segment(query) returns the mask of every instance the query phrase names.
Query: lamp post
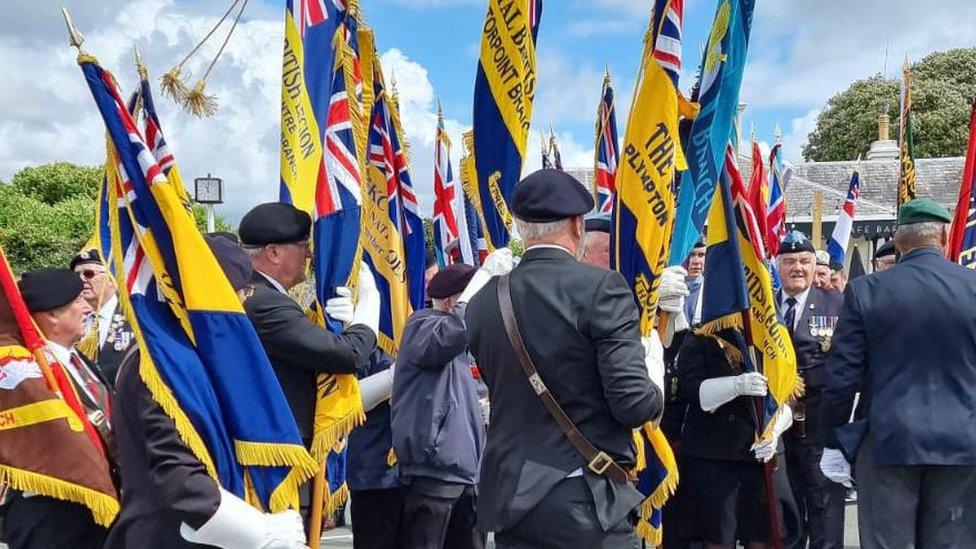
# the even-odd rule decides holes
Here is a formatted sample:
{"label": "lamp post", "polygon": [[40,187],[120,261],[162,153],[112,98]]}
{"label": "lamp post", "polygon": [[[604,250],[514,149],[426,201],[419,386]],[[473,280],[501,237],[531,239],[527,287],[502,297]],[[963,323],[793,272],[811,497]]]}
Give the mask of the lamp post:
{"label": "lamp post", "polygon": [[222,196],[222,179],[213,177],[208,173],[206,177],[202,177],[194,179],[195,187],[195,196],[194,200],[198,203],[205,205],[206,209],[206,214],[207,232],[215,232],[215,218],[214,205],[223,203]]}

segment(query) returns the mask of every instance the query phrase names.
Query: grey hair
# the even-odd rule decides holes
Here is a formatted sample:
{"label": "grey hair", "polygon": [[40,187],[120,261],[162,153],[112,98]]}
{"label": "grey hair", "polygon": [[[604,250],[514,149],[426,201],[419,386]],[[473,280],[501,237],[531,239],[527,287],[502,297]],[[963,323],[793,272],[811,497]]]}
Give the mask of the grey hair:
{"label": "grey hair", "polygon": [[897,248],[904,252],[913,249],[928,246],[941,246],[941,237],[947,226],[946,223],[938,221],[929,221],[924,222],[900,225],[896,228],[894,239]]}
{"label": "grey hair", "polygon": [[262,251],[264,250],[264,246],[242,246],[242,248],[247,254],[252,261],[259,256]]}
{"label": "grey hair", "polygon": [[536,223],[530,222],[515,218],[516,227],[519,235],[524,241],[529,240],[534,240],[547,237],[561,232],[570,228],[574,218],[567,218],[552,222]]}

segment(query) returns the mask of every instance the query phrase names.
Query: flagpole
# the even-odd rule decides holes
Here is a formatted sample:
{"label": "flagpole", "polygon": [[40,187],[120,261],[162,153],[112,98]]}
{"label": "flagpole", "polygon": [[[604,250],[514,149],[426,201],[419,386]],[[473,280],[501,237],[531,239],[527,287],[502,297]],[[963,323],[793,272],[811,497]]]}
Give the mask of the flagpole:
{"label": "flagpole", "polygon": [[[773,473],[775,469],[777,459],[774,447],[774,456],[768,461],[763,463],[764,485],[767,497],[767,509],[773,549],[782,549],[782,539],[780,530],[779,509],[779,504],[773,480]],[[753,339],[751,329],[750,308],[740,312],[747,349],[753,365],[757,364],[754,355]],[[761,434],[763,429],[760,422],[765,405],[763,397],[753,397],[753,405],[752,412],[757,431],[757,439]]]}
{"label": "flagpole", "polygon": [[322,524],[324,508],[325,486],[325,470],[327,466],[327,461],[318,470],[313,480],[312,491],[312,503],[310,512],[308,541],[308,545],[313,548],[317,548],[321,544]]}

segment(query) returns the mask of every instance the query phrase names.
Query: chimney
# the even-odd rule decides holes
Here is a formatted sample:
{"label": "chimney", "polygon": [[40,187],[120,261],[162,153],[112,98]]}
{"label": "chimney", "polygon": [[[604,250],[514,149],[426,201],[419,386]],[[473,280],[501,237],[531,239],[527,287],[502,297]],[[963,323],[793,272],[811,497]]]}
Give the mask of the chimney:
{"label": "chimney", "polygon": [[866,157],[868,161],[879,160],[887,161],[892,160],[897,160],[900,155],[900,150],[897,141],[890,140],[890,117],[888,113],[888,106],[886,105],[878,117],[878,140],[872,143]]}
{"label": "chimney", "polygon": [[883,141],[890,140],[890,116],[886,113],[888,112],[884,112],[879,115],[878,120],[878,140]]}

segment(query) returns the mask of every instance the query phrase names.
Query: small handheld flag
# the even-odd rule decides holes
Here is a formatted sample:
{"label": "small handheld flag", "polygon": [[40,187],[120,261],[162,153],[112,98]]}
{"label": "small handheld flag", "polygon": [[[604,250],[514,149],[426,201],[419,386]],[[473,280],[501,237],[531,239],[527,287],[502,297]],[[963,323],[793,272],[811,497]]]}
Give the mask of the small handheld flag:
{"label": "small handheld flag", "polygon": [[860,196],[859,185],[859,174],[856,169],[852,175],[848,192],[845,201],[839,214],[833,231],[827,242],[827,250],[830,256],[831,263],[844,264],[851,233],[858,200]]}

